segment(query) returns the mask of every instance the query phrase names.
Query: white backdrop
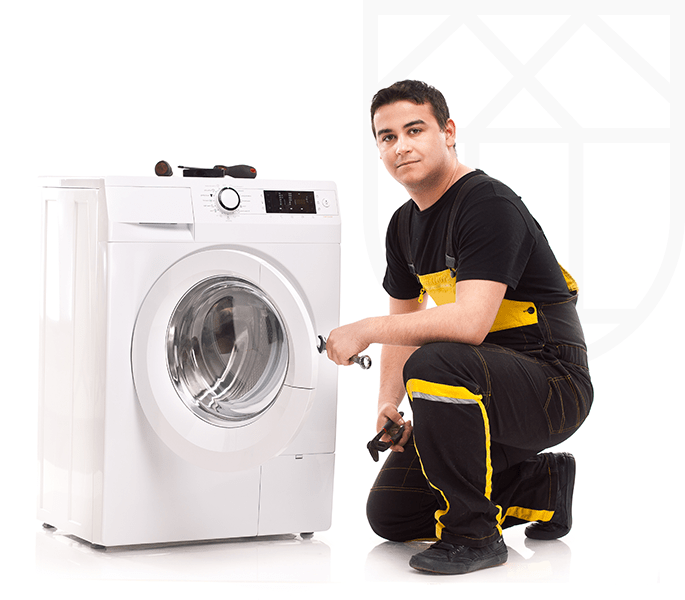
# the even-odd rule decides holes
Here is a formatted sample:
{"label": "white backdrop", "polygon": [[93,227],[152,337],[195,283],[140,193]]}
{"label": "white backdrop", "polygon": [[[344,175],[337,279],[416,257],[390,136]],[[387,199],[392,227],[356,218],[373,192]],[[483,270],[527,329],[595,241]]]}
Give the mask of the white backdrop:
{"label": "white backdrop", "polygon": [[[38,175],[152,174],[157,160],[196,166],[244,163],[256,166],[260,178],[327,179],[337,182],[343,218],[342,322],[385,312],[386,300],[380,284],[384,222],[406,195],[383,171],[370,133],[368,107],[374,91],[403,77],[424,79],[444,91],[458,127],[461,160],[507,182],[520,194],[543,226],[561,262],[577,277],[582,292],[581,312],[590,346],[596,401],[590,420],[566,445],[580,460],[576,509],[594,519],[601,534],[618,527],[649,529],[651,542],[668,544],[678,513],[671,489],[682,473],[676,446],[684,396],[680,386],[682,321],[679,317],[685,285],[680,257],[685,219],[682,193],[676,184],[683,159],[682,41],[670,33],[683,31],[673,2],[656,0],[645,8],[634,2],[554,3],[521,1],[515,15],[504,2],[380,2],[352,0],[334,5],[308,1],[194,2],[127,0],[116,3],[27,1],[3,8],[0,42],[2,167],[5,174],[2,247],[3,381],[5,407],[1,439],[4,488],[2,511],[4,537],[11,539],[13,559],[4,565],[20,582],[32,577],[35,548],[35,435],[39,254]],[[362,522],[366,490],[376,468],[367,458],[365,444],[373,434],[378,368],[366,373],[355,367],[341,370],[334,526]],[[378,360],[378,347],[368,352]]]}

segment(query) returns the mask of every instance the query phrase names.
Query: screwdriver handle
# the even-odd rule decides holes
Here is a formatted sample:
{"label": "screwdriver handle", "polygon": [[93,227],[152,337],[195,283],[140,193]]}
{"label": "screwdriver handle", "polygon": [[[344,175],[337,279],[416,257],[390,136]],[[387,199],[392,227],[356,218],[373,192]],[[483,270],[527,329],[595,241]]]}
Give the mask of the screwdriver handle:
{"label": "screwdriver handle", "polygon": [[242,165],[225,166],[217,165],[213,168],[218,169],[222,169],[226,175],[235,178],[256,178],[257,172],[255,168],[248,165],[240,164]]}

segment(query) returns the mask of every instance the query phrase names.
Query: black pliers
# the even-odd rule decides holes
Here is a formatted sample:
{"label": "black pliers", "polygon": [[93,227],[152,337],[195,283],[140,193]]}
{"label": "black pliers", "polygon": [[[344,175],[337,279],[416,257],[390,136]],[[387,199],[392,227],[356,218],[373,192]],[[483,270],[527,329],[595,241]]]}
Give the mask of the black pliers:
{"label": "black pliers", "polygon": [[[389,419],[388,419],[381,430],[376,435],[372,440],[368,442],[367,447],[375,463],[379,461],[379,452],[383,452],[385,451],[400,440],[404,431],[404,425],[401,426]],[[381,441],[381,438],[384,434],[388,434],[392,438],[390,442]],[[400,416],[404,416],[404,412],[399,412]]]}

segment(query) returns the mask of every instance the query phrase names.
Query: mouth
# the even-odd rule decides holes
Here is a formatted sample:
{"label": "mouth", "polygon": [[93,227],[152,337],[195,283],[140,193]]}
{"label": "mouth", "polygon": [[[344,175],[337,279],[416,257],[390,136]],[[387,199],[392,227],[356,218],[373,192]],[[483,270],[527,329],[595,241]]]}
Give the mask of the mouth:
{"label": "mouth", "polygon": [[412,161],[407,161],[397,164],[396,167],[397,169],[410,165],[415,164],[420,161],[416,160],[410,160]]}

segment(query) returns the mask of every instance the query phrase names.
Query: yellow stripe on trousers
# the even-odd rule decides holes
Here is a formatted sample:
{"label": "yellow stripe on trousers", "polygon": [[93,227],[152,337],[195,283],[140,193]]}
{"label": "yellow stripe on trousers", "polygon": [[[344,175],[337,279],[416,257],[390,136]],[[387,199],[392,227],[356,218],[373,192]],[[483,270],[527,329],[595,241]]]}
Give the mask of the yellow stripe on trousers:
{"label": "yellow stripe on trousers", "polygon": [[[414,401],[414,397],[428,399],[440,402],[459,404],[477,404],[480,408],[484,424],[486,460],[486,481],[484,493],[485,497],[490,501],[492,490],[492,481],[491,444],[489,420],[481,395],[474,394],[464,387],[453,386],[438,384],[416,379],[407,380],[406,388],[410,399]],[[436,526],[436,535],[440,540],[444,525],[440,519],[450,511],[450,505],[443,491],[434,485],[427,476],[415,438],[414,442],[424,476],[431,487],[440,493],[445,502],[446,508],[435,512]],[[502,533],[499,523],[501,522],[501,506],[499,510],[497,529]]]}
{"label": "yellow stripe on trousers", "polygon": [[554,514],[554,511],[546,510],[539,510],[523,508],[523,507],[512,506],[508,508],[503,518],[501,519],[500,523],[504,521],[505,518],[511,516],[529,522],[537,521],[546,522],[550,521]]}

